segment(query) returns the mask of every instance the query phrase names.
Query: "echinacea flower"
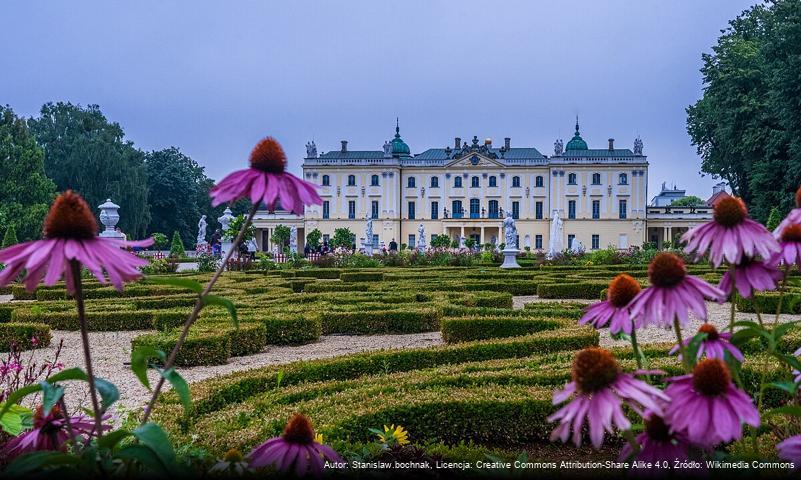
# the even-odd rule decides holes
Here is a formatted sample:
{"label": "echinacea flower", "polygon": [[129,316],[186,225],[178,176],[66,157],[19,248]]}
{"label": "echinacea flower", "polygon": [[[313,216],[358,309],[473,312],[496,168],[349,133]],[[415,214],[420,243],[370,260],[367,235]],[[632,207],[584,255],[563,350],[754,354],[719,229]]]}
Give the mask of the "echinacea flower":
{"label": "echinacea flower", "polygon": [[794,198],[796,208],[792,209],[773,232],[774,236],[778,239],[781,238],[786,228],[794,224],[801,225],[801,185],[796,191]]}
{"label": "echinacea flower", "polygon": [[228,175],[211,190],[212,205],[216,206],[226,202],[232,202],[242,198],[249,198],[253,204],[264,203],[269,209],[273,209],[278,201],[282,208],[300,215],[304,213],[304,205],[322,204],[322,200],[317,193],[315,185],[300,179],[285,171],[287,160],[283,148],[273,137],[266,137],[255,146],[250,155],[250,168],[237,171]]}
{"label": "echinacea flower", "polygon": [[779,458],[793,462],[795,465],[795,469],[801,469],[801,435],[795,435],[797,436],[790,437],[777,444],[776,446]]}
{"label": "echinacea flower", "polygon": [[[704,323],[699,327],[698,334],[706,334],[706,338],[701,342],[697,352],[697,358],[701,358],[704,354],[707,358],[715,358],[724,360],[725,356],[725,352],[729,352],[731,356],[741,362],[745,361],[741,351],[735,346],[730,341],[732,334],[727,332],[718,332],[714,325],[708,323]],[[686,347],[692,342],[693,337],[684,339],[681,346]],[[674,354],[681,348],[678,344],[670,350],[669,354]]]}
{"label": "echinacea flower", "polygon": [[[639,461],[662,465],[666,461],[671,469],[675,461],[683,461],[689,459],[689,450],[690,444],[682,433],[671,432],[670,427],[662,417],[651,412],[646,412],[644,419],[644,431],[636,436],[635,441],[641,448],[635,459]],[[630,459],[634,453],[632,445],[625,442],[618,458],[622,461]]]}
{"label": "echinacea flower", "polygon": [[730,371],[722,360],[709,358],[701,361],[694,367],[692,374],[667,379],[670,384],[664,392],[672,399],[665,412],[665,419],[671,426],[671,432],[683,432],[691,443],[705,446],[711,446],[740,439],[742,435],[742,423],[758,428],[760,424],[759,413],[750,396],[733,385]]}
{"label": "echinacea flower", "polygon": [[750,258],[744,258],[741,263],[733,267],[734,273],[734,278],[732,278],[731,269],[727,270],[724,274],[718,286],[718,288],[728,295],[732,294],[735,286],[740,295],[745,298],[750,298],[755,291],[763,291],[775,289],[778,281],[783,277],[781,273],[772,263],[772,261],[767,263]]}
{"label": "echinacea flower", "polygon": [[682,236],[682,241],[687,242],[685,252],[701,257],[709,251],[711,261],[715,267],[719,267],[724,260],[730,264],[740,264],[744,257],[749,258],[759,256],[763,259],[768,259],[779,250],[779,246],[771,234],[762,225],[748,217],[747,209],[743,201],[739,198],[731,196],[723,198],[717,202],[714,208],[713,220],[691,229]]}
{"label": "echinacea flower", "polygon": [[652,325],[664,327],[670,327],[675,318],[682,326],[686,324],[690,311],[703,320],[707,319],[706,299],[722,302],[726,296],[722,291],[702,280],[688,274],[684,261],[675,254],[667,252],[661,252],[654,257],[648,268],[648,275],[651,286],[641,291],[634,299],[631,304],[631,312],[632,318],[641,318],[644,325]]}
{"label": "echinacea flower", "polygon": [[408,432],[402,426],[398,425],[397,428],[394,424],[390,426],[384,425],[383,432],[376,430],[379,441],[386,446],[399,445],[400,447],[409,443],[408,436]]}
{"label": "echinacea flower", "polygon": [[123,283],[135,280],[143,276],[138,267],[148,264],[146,260],[126,252],[125,248],[152,245],[153,239],[132,242],[96,237],[98,229],[95,218],[86,202],[77,194],[68,189],[56,198],[44,222],[43,239],[17,244],[0,251],[0,263],[5,263],[7,267],[0,272],[0,286],[5,286],[14,281],[21,272],[25,270],[24,282],[28,291],[33,291],[42,278],[49,287],[65,277],[67,291],[74,295],[75,287],[71,262],[76,261],[85,267],[103,284],[110,282],[120,291],[123,287]]}
{"label": "echinacea flower", "polygon": [[[631,301],[641,290],[639,283],[632,277],[626,274],[619,274],[611,281],[607,290],[607,300],[596,303],[587,307],[579,323],[583,325],[589,323],[598,330],[609,324],[610,333],[615,334],[622,332],[630,335],[634,326],[630,313],[629,305]],[[641,325],[637,324],[636,329]]]}
{"label": "echinacea flower", "polygon": [[294,473],[300,478],[310,471],[316,475],[320,475],[324,466],[324,461],[342,462],[341,457],[332,449],[325,445],[315,442],[315,434],[309,418],[301,414],[296,414],[288,422],[282,435],[268,440],[252,450],[248,456],[250,467],[255,468],[261,468],[271,466],[282,472],[288,472],[294,469]]}
{"label": "echinacea flower", "polygon": [[574,359],[571,373],[572,379],[563,390],[554,392],[553,399],[554,406],[574,397],[569,403],[547,418],[548,422],[560,421],[551,436],[551,440],[559,439],[563,442],[567,441],[572,430],[572,439],[575,446],[580,446],[584,424],[588,423],[591,442],[596,449],[601,446],[605,432],[613,433],[613,427],[626,431],[632,426],[623,411],[623,404],[627,405],[639,413],[648,410],[662,416],[661,403],[668,401],[669,397],[659,390],[640,380],[635,379],[632,374],[624,373],[616,360],[608,350],[592,347],[580,351]]}
{"label": "echinacea flower", "polygon": [[251,470],[240,451],[235,449],[229,449],[222,459],[214,464],[208,472],[219,475],[240,476]]}
{"label": "echinacea flower", "polygon": [[773,261],[781,263],[788,267],[795,265],[801,268],[801,224],[797,223],[791,223],[781,228],[781,234],[776,235],[780,246],[780,251],[773,257]]}
{"label": "echinacea flower", "polygon": [[[70,440],[70,436],[67,426],[67,417],[57,404],[51,408],[49,413],[45,416],[42,406],[37,407],[33,420],[33,428],[9,440],[0,452],[0,458],[10,459],[25,453],[37,451],[65,451]],[[92,436],[95,428],[94,419],[81,415],[69,417],[69,423],[72,430],[77,437],[77,441],[81,442],[88,436]],[[109,430],[110,426],[104,425],[102,430]]]}

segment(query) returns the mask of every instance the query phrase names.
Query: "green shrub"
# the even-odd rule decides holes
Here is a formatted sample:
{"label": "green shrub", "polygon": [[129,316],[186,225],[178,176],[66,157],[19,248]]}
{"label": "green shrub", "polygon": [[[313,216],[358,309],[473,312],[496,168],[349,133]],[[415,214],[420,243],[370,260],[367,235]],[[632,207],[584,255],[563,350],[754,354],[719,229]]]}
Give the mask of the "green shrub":
{"label": "green shrub", "polygon": [[261,352],[267,344],[267,331],[265,325],[258,323],[241,323],[238,328],[230,328],[229,332],[231,347],[231,356],[243,356],[255,354]]}
{"label": "green shrub", "polygon": [[177,258],[185,255],[186,250],[184,246],[180,235],[178,231],[174,231],[172,239],[171,248],[170,246],[169,256]]}
{"label": "green shrub", "polygon": [[447,343],[456,343],[461,342],[528,335],[540,331],[554,329],[565,323],[538,318],[518,317],[447,317],[441,320],[441,331],[443,340]]}
{"label": "green shrub", "polygon": [[[97,311],[85,312],[89,331],[111,331],[144,330],[153,328],[153,311],[125,311]],[[72,311],[46,312],[40,312],[29,309],[16,308],[12,313],[12,322],[31,322],[44,323],[56,330],[67,330],[74,331],[80,329],[77,313]]]}
{"label": "green shrub", "polygon": [[19,243],[17,237],[15,228],[13,224],[10,224],[6,230],[0,248],[6,248]]}
{"label": "green shrub", "polygon": [[342,272],[340,275],[340,280],[344,282],[378,282],[383,281],[384,277],[384,272]]}
{"label": "green shrub", "polygon": [[[225,364],[232,353],[231,338],[228,331],[221,332],[191,332],[177,355],[176,365],[184,367]],[[134,349],[140,346],[149,346],[169,354],[176,344],[178,336],[178,332],[146,334],[132,339],[132,348]]]}
{"label": "green shrub", "polygon": [[322,324],[319,316],[305,314],[307,315],[296,315],[283,318],[266,318],[261,321],[266,328],[266,343],[270,345],[293,345],[310,343],[318,340],[322,332]]}
{"label": "green shrub", "polygon": [[572,283],[566,282],[555,284],[540,284],[537,289],[537,295],[543,298],[570,298],[593,299],[599,298],[601,291],[607,288],[609,282],[576,282]]}
{"label": "green shrub", "polygon": [[435,309],[417,309],[411,310],[360,311],[344,312],[327,311],[321,314],[323,333],[328,334],[353,334],[404,333],[416,333],[434,331],[439,328],[440,312]]}
{"label": "green shrub", "polygon": [[775,314],[779,306],[779,302],[781,302],[781,313],[790,314],[796,314],[801,313],[801,294],[785,293],[783,300],[781,294],[776,292],[769,292],[767,293],[757,293],[750,299],[746,299],[738,295],[735,303],[739,311],[751,313],[758,311],[763,314]]}
{"label": "green shrub", "polygon": [[[11,350],[13,345],[17,350],[28,350],[32,348],[41,348],[49,346],[51,341],[51,330],[47,325],[40,323],[34,323],[26,322],[24,323],[12,322],[0,323],[0,351],[7,352]],[[32,345],[34,337],[36,340],[36,346]]]}
{"label": "green shrub", "polygon": [[12,306],[0,305],[0,323],[10,322],[12,318],[12,313],[14,309]]}

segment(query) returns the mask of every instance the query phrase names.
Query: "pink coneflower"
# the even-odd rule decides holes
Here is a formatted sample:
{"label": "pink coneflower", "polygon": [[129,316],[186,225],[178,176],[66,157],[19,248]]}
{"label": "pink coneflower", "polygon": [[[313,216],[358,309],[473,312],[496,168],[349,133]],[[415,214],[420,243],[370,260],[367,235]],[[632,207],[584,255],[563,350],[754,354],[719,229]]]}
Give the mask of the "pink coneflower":
{"label": "pink coneflower", "polygon": [[266,137],[256,145],[250,155],[250,168],[237,171],[227,176],[210,191],[213,206],[247,197],[254,204],[263,203],[270,209],[274,208],[278,199],[282,208],[298,214],[303,214],[304,205],[322,204],[322,200],[317,193],[315,185],[297,178],[285,171],[287,161],[283,148],[273,137]]}
{"label": "pink coneflower", "polygon": [[726,298],[724,293],[701,279],[688,275],[684,261],[676,255],[668,252],[661,252],[654,257],[648,268],[648,275],[651,286],[641,291],[632,302],[631,307],[632,318],[642,318],[644,325],[654,325],[664,327],[670,327],[675,318],[683,325],[687,322],[689,312],[693,313],[704,321],[708,317],[704,300],[709,299],[721,302]]}
{"label": "pink coneflower", "polygon": [[[8,441],[0,453],[0,457],[11,459],[19,455],[26,453],[45,450],[52,451],[65,451],[70,437],[67,426],[67,419],[59,406],[55,405],[51,409],[48,415],[44,416],[42,407],[37,407],[33,420],[34,424],[33,429],[22,433]],[[92,435],[95,425],[94,420],[89,417],[78,415],[69,418],[70,426],[75,435],[79,437],[78,441],[83,440],[86,435]],[[103,426],[103,430],[108,430],[110,426]]]}
{"label": "pink coneflower", "polygon": [[794,198],[796,208],[792,209],[773,232],[774,236],[778,239],[781,238],[786,228],[794,224],[797,225],[801,225],[801,185],[796,191]]}
{"label": "pink coneflower", "polygon": [[574,358],[572,370],[572,381],[567,384],[563,390],[554,392],[553,405],[561,404],[575,394],[572,401],[546,419],[550,422],[559,421],[560,425],[552,433],[551,440],[559,439],[563,442],[567,441],[572,430],[572,440],[576,446],[580,446],[584,423],[588,421],[591,443],[597,450],[601,445],[605,431],[612,433],[614,427],[624,431],[632,426],[625,416],[622,408],[625,404],[637,411],[651,410],[660,415],[662,411],[659,400],[665,401],[670,400],[664,393],[642,381],[635,379],[632,374],[623,373],[618,363],[609,351],[601,348],[594,347],[582,350]]}
{"label": "pink coneflower", "polygon": [[714,215],[713,220],[689,230],[682,237],[682,241],[687,242],[685,249],[686,253],[694,253],[699,258],[709,251],[711,261],[715,267],[720,266],[724,260],[731,264],[738,264],[746,257],[754,257],[758,255],[764,259],[768,259],[779,250],[778,244],[771,234],[760,224],[748,218],[747,208],[742,200],[736,197],[726,197],[718,201],[714,208]]}
{"label": "pink coneflower", "polygon": [[626,274],[619,274],[610,282],[607,292],[607,300],[591,305],[585,309],[585,313],[578,323],[584,325],[589,323],[597,329],[604,328],[608,322],[610,333],[615,334],[622,332],[631,335],[633,324],[630,316],[629,305],[631,301],[641,290],[639,283],[632,277]]}
{"label": "pink coneflower", "polygon": [[[654,464],[659,463],[660,465],[667,461],[671,469],[675,460],[683,461],[689,459],[689,449],[690,445],[686,438],[680,433],[671,432],[670,427],[661,416],[648,411],[644,419],[644,431],[636,436],[635,442],[640,446],[640,452],[636,455],[636,460],[647,462]],[[618,458],[623,461],[631,458],[634,452],[631,444],[625,443]]]}
{"label": "pink coneflower", "polygon": [[324,461],[341,462],[341,457],[331,448],[315,441],[315,434],[309,418],[304,415],[297,414],[289,420],[282,435],[271,439],[253,449],[249,454],[250,468],[260,468],[271,466],[282,472],[288,472],[294,469],[294,473],[299,477],[304,476],[310,470],[316,475],[320,475],[324,466]]}
{"label": "pink coneflower", "polygon": [[665,419],[671,426],[671,432],[683,432],[692,443],[704,446],[712,446],[742,438],[742,423],[756,427],[760,425],[759,413],[748,394],[736,388],[732,383],[730,371],[721,359],[703,359],[694,368],[692,374],[670,378],[665,394],[672,399],[665,413]]}
{"label": "pink coneflower", "polygon": [[795,465],[795,469],[801,469],[801,435],[795,435],[797,436],[790,437],[777,444],[776,446],[779,458],[793,462]]}
{"label": "pink coneflower", "polygon": [[735,286],[740,295],[745,298],[750,298],[754,291],[758,291],[773,290],[782,276],[781,272],[771,263],[768,263],[745,257],[742,262],[734,267],[734,280],[732,277],[730,269],[725,272],[718,286],[718,288],[728,295],[732,293]]}
{"label": "pink coneflower", "polygon": [[67,190],[56,199],[45,220],[43,231],[44,239],[17,244],[0,251],[0,263],[6,264],[6,268],[0,272],[0,286],[9,285],[24,269],[26,273],[24,282],[28,291],[32,291],[43,278],[46,285],[53,285],[65,276],[67,291],[73,295],[75,288],[70,261],[76,260],[93,273],[101,283],[108,283],[105,272],[111,282],[118,290],[122,290],[124,282],[135,280],[143,276],[138,267],[148,264],[147,260],[139,258],[123,250],[128,247],[152,245],[153,239],[133,242],[105,239],[96,236],[98,228],[95,218],[85,201],[77,193]]}
{"label": "pink coneflower", "polygon": [[[698,333],[704,333],[708,336],[701,342],[696,357],[700,359],[704,354],[708,358],[715,358],[723,360],[725,357],[725,352],[729,352],[731,356],[741,362],[745,360],[741,351],[735,346],[730,341],[732,333],[719,333],[713,324],[705,323],[699,327]],[[692,341],[693,337],[683,340],[681,347],[686,347]],[[674,354],[681,348],[677,345],[670,350],[669,354]]]}
{"label": "pink coneflower", "polygon": [[777,232],[780,232],[776,236],[779,241],[780,251],[773,257],[773,261],[782,263],[786,266],[790,266],[795,265],[801,268],[801,224],[795,223],[791,223],[786,226],[777,228]]}

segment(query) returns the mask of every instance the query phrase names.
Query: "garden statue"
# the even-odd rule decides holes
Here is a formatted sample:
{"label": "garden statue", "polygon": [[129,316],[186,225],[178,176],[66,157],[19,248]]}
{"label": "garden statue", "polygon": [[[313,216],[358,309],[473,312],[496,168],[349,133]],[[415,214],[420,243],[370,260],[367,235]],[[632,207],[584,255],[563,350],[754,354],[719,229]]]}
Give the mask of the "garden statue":
{"label": "garden statue", "polygon": [[203,245],[207,244],[206,239],[207,224],[206,220],[207,216],[203,214],[198,223],[197,245]]}
{"label": "garden statue", "polygon": [[297,227],[293,225],[290,230],[290,234],[289,243],[290,253],[294,254],[298,254],[297,235]]}
{"label": "garden statue", "polygon": [[459,237],[459,248],[462,249],[466,248],[465,237],[461,235]]}
{"label": "garden statue", "polygon": [[584,253],[585,249],[584,245],[583,244],[579,239],[573,237],[570,247],[569,247],[572,253],[579,254]]}
{"label": "garden statue", "polygon": [[562,253],[563,248],[562,238],[563,236],[563,222],[559,216],[558,210],[554,210],[554,213],[551,222],[549,241],[549,246],[547,254],[547,258],[551,259]]}
{"label": "garden statue", "polygon": [[365,251],[365,255],[371,256],[373,253],[373,221],[372,217],[368,214],[365,218],[366,223],[365,228],[365,235],[362,241],[362,245]]}
{"label": "garden statue", "polygon": [[233,245],[233,239],[229,233],[230,225],[234,218],[231,210],[228,206],[224,211],[222,216],[217,219],[221,226],[221,230],[222,236],[220,248],[220,254],[224,257]]}
{"label": "garden statue", "polygon": [[417,250],[424,251],[426,250],[426,246],[425,229],[423,224],[420,224],[418,228]]}
{"label": "garden statue", "polygon": [[109,198],[104,203],[98,206],[101,212],[99,218],[105,229],[99,233],[100,237],[120,240],[124,240],[124,235],[115,229],[120,217],[118,213],[119,205],[114,204]]}
{"label": "garden statue", "polygon": [[517,247],[517,236],[518,234],[514,218],[512,216],[511,212],[507,212],[506,217],[503,222],[505,239],[505,246],[502,252],[504,256],[504,260],[501,268],[507,269],[510,268],[520,268],[520,266],[517,262],[516,257],[519,251]]}

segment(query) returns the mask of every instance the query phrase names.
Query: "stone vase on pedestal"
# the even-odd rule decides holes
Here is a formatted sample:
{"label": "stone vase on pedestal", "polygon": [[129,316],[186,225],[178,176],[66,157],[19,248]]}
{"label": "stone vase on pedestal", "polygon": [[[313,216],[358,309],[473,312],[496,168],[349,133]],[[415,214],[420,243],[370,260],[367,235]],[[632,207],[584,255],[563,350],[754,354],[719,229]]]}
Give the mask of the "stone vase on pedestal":
{"label": "stone vase on pedestal", "polygon": [[112,202],[109,198],[107,201],[97,207],[101,210],[100,216],[100,220],[105,229],[99,233],[99,237],[119,240],[123,240],[124,236],[121,232],[117,232],[115,228],[120,218],[118,211],[120,207]]}
{"label": "stone vase on pedestal", "polygon": [[504,256],[503,264],[499,267],[504,269],[517,268],[521,268],[516,259],[516,257],[520,250],[512,249],[506,248],[501,252]]}

